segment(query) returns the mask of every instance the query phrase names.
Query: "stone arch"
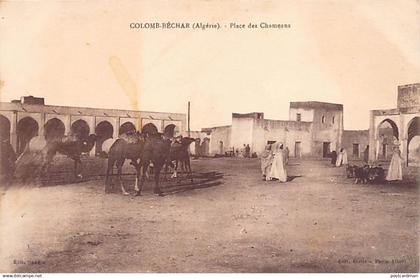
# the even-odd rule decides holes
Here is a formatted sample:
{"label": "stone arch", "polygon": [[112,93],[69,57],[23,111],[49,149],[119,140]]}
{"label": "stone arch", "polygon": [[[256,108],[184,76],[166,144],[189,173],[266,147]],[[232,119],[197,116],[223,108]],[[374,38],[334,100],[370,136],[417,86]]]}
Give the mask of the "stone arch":
{"label": "stone arch", "polygon": [[31,117],[28,116],[23,118],[18,121],[16,129],[17,139],[17,154],[21,154],[25,149],[32,138],[38,135],[39,126],[37,121]]}
{"label": "stone arch", "polygon": [[142,133],[149,135],[153,135],[158,134],[158,130],[156,126],[152,123],[149,123],[145,125],[142,128]]}
{"label": "stone arch", "polygon": [[164,129],[164,135],[167,137],[172,137],[176,136],[179,132],[179,128],[174,124],[171,124],[167,125]]}
{"label": "stone arch", "polygon": [[131,122],[126,122],[122,124],[119,129],[119,133],[120,135],[125,133],[134,132],[136,131],[136,129],[135,125]]}
{"label": "stone arch", "polygon": [[0,114],[0,139],[1,141],[6,140],[10,142],[10,133],[11,125],[10,120],[6,117]]}
{"label": "stone arch", "polygon": [[96,149],[95,153],[99,155],[102,151],[102,145],[104,141],[110,138],[112,138],[114,129],[111,123],[107,121],[102,121],[98,123],[95,129],[95,133],[97,136],[96,145]]}
{"label": "stone arch", "polygon": [[400,136],[398,127],[396,123],[391,119],[387,118],[380,122],[377,128],[377,136],[378,144],[377,155],[378,159],[389,159],[392,155],[392,147],[394,146],[394,142],[399,140],[399,136]]}
{"label": "stone arch", "polygon": [[407,131],[407,166],[411,163],[415,163],[415,164],[419,163],[418,159],[420,156],[420,117],[414,117],[408,124],[406,129]]}
{"label": "stone arch", "polygon": [[393,135],[394,137],[395,135],[396,139],[399,139],[399,130],[397,124],[392,120],[388,118],[380,122],[377,128],[377,133],[379,137],[379,131],[383,125],[387,123],[391,126]]}
{"label": "stone arch", "polygon": [[76,121],[71,125],[71,129],[70,131],[71,135],[73,135],[77,138],[81,139],[85,139],[89,137],[90,130],[89,126],[87,122],[81,119],[80,119]]}
{"label": "stone arch", "polygon": [[57,118],[52,118],[45,123],[44,128],[44,136],[47,141],[60,140],[63,136],[64,138],[65,130],[65,126],[63,122],[59,119]]}

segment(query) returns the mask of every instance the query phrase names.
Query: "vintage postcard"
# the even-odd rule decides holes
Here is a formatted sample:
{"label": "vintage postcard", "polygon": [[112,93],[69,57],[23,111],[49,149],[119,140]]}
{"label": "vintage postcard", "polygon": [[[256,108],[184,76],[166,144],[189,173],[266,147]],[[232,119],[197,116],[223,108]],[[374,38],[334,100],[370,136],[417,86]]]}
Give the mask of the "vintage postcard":
{"label": "vintage postcard", "polygon": [[420,64],[420,2],[416,0],[300,0],[249,0],[110,1],[55,0],[13,1],[0,1],[0,271],[5,278],[24,273],[381,273],[398,277],[414,277],[419,271]]}

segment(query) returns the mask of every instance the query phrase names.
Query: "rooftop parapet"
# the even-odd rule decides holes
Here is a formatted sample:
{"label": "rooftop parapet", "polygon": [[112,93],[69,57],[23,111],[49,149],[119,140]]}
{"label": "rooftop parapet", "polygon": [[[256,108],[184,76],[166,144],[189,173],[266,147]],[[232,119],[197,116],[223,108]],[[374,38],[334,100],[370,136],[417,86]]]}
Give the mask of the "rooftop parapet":
{"label": "rooftop parapet", "polygon": [[398,94],[397,107],[400,108],[408,108],[413,107],[420,106],[420,83],[413,83],[415,84],[410,84],[398,86]]}

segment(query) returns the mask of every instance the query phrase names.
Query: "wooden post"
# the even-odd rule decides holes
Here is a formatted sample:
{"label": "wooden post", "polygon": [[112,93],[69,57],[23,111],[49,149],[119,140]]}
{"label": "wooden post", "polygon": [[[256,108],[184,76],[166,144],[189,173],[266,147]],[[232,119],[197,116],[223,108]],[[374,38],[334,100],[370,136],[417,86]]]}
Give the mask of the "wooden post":
{"label": "wooden post", "polygon": [[190,137],[190,101],[188,101],[188,123],[187,121],[188,127],[188,137]]}

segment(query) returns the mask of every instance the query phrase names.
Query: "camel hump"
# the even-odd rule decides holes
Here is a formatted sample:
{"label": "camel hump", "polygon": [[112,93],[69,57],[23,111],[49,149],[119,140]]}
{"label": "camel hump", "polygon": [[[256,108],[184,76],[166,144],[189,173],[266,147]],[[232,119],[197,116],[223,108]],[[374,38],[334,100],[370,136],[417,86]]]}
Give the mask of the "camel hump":
{"label": "camel hump", "polygon": [[138,143],[139,139],[136,133],[131,134],[125,133],[119,135],[119,138],[124,140],[125,141],[130,144],[133,144]]}
{"label": "camel hump", "polygon": [[114,138],[109,138],[105,140],[102,145],[102,151],[106,153],[109,153],[109,151],[111,147],[115,142],[118,139]]}
{"label": "camel hump", "polygon": [[41,151],[46,147],[47,143],[46,138],[45,140],[44,136],[36,136],[31,139],[28,145],[28,150],[32,152],[37,152]]}

